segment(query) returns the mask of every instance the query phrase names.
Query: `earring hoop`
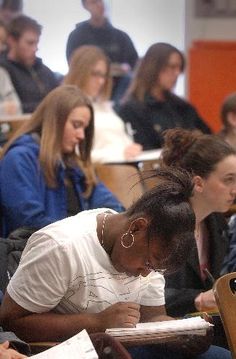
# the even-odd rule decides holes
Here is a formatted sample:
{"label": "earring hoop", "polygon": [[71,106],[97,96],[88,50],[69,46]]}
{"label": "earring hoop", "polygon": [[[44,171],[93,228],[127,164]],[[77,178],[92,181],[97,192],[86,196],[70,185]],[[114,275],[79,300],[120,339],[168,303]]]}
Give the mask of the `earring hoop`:
{"label": "earring hoop", "polygon": [[[132,232],[131,231],[129,232],[124,233],[121,237],[120,242],[122,246],[123,247],[127,249],[132,247],[134,243],[135,239],[135,238]],[[130,244],[126,245],[124,242],[124,240],[127,236],[131,236],[132,239]]]}

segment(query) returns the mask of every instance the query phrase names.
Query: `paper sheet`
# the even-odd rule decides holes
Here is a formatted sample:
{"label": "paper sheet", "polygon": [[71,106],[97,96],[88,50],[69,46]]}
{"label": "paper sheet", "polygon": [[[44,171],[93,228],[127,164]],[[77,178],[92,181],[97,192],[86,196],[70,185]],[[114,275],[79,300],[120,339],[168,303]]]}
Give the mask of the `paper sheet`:
{"label": "paper sheet", "polygon": [[32,356],[29,358],[42,359],[73,359],[77,358],[82,359],[98,359],[98,356],[94,348],[89,336],[84,329],[83,331],[79,333],[67,340],[53,347],[38,354]]}

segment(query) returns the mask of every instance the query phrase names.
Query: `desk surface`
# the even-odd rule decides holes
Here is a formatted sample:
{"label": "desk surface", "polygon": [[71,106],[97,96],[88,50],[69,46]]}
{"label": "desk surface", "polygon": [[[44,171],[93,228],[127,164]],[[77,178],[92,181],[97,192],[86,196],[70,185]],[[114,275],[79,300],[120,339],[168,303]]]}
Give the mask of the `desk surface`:
{"label": "desk surface", "polygon": [[[125,347],[154,344],[159,345],[164,344],[172,350],[180,351],[189,355],[193,356],[202,353],[208,349],[212,342],[213,338],[213,331],[211,327],[207,331],[206,335],[189,334],[187,335],[166,334],[158,335],[148,335],[138,338],[116,337]],[[57,342],[38,342],[36,343],[29,343],[32,353],[36,354],[52,347],[60,343]]]}
{"label": "desk surface", "polygon": [[9,122],[19,121],[23,121],[29,119],[30,119],[31,115],[32,114],[20,114],[18,115],[8,115],[0,116],[0,123]]}
{"label": "desk surface", "polygon": [[152,150],[142,151],[141,154],[131,159],[127,160],[116,158],[111,161],[108,161],[102,163],[104,164],[132,164],[141,162],[146,161],[158,160],[160,157],[162,149],[154,149]]}
{"label": "desk surface", "polygon": [[177,335],[176,333],[154,334],[148,334],[140,336],[119,336],[114,337],[121,342],[125,346],[147,345],[148,344],[157,344],[170,343],[178,345],[183,345],[187,343],[190,345],[196,341],[200,342],[204,342],[204,346],[210,345],[212,338],[213,329],[209,328],[205,334],[197,334],[197,330],[195,333],[181,334]]}

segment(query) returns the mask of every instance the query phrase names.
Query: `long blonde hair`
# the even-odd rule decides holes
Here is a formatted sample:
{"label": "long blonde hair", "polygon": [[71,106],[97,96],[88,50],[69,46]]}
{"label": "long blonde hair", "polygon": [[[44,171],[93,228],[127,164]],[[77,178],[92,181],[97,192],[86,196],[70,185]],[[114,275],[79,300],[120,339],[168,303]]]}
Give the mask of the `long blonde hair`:
{"label": "long blonde hair", "polygon": [[[93,109],[90,101],[77,86],[69,85],[62,85],[51,91],[39,105],[32,115],[31,119],[24,124],[3,147],[0,158],[2,159],[14,141],[21,136],[28,133],[37,133],[40,138],[40,147],[39,160],[48,186],[54,188],[57,186],[56,173],[60,161],[63,160],[67,167],[78,165],[85,174],[87,187],[84,194],[89,195],[96,181],[90,157],[94,132],[94,118]],[[62,147],[62,142],[65,124],[70,113],[74,108],[85,106],[89,108],[91,116],[89,124],[85,131],[85,139],[79,143],[79,154],[74,153],[63,156]]]}
{"label": "long blonde hair", "polygon": [[107,76],[105,82],[98,99],[96,100],[105,101],[111,98],[112,81],[110,73],[110,64],[109,60],[103,51],[99,48],[95,46],[89,45],[85,45],[74,51],[70,60],[68,73],[65,77],[63,81],[64,84],[69,84],[76,85],[84,92],[88,81],[92,73],[93,69],[96,65],[98,61],[105,61],[107,68]]}

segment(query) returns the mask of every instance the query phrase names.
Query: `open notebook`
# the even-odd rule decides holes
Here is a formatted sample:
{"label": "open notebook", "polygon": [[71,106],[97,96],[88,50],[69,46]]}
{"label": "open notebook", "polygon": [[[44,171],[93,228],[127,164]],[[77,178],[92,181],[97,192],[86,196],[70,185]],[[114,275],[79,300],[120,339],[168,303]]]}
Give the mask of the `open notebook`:
{"label": "open notebook", "polygon": [[138,323],[135,328],[117,328],[107,329],[106,333],[114,337],[135,336],[135,337],[154,334],[162,336],[165,335],[178,335],[189,334],[206,335],[206,332],[209,327],[213,326],[213,324],[209,323],[199,316],[197,317],[159,322]]}

